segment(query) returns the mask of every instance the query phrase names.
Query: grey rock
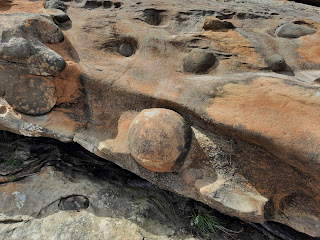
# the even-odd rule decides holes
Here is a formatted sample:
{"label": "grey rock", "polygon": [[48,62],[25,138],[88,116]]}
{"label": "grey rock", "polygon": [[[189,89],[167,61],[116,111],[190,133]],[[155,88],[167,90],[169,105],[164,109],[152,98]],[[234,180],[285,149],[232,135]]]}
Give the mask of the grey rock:
{"label": "grey rock", "polygon": [[[62,32],[56,24],[52,21],[43,16],[35,14],[15,13],[17,14],[6,14],[0,15],[0,21],[4,20],[6,28],[4,28],[5,33],[0,41],[0,59],[2,59],[13,64],[24,64],[27,69],[29,74],[44,75],[55,75],[62,71],[65,68],[66,64],[63,58],[58,54],[43,44],[46,43],[59,43],[63,41],[64,37]],[[55,12],[58,11],[65,14],[59,10],[51,10]],[[18,65],[17,70],[22,65]]]}
{"label": "grey rock", "polygon": [[316,31],[312,29],[305,26],[300,25],[291,23],[287,23],[280,26],[276,29],[275,33],[278,37],[287,38],[298,38],[302,36],[315,34]]}
{"label": "grey rock", "polygon": [[31,44],[26,40],[27,39],[16,37],[12,37],[8,42],[3,44],[2,47],[2,51],[0,51],[0,57],[5,58],[14,60],[19,59],[25,59],[31,56],[32,48]]}
{"label": "grey rock", "polygon": [[213,66],[216,60],[216,57],[211,53],[201,49],[193,49],[188,55],[184,61],[183,67],[184,71],[192,73],[202,73],[206,72],[209,68]]}
{"label": "grey rock", "polygon": [[270,56],[266,58],[265,59],[265,63],[271,70],[276,71],[280,71],[285,70],[286,66],[287,66],[285,61],[283,57],[277,54],[275,54]]}
{"label": "grey rock", "polygon": [[30,15],[25,16],[27,17],[26,19],[27,23],[25,24],[20,25],[19,27],[24,34],[22,35],[28,35],[24,37],[27,38],[36,38],[40,40],[45,43],[59,43],[63,41],[64,37],[62,32],[58,26],[52,21],[51,21],[44,17],[43,16],[30,14]]}
{"label": "grey rock", "polygon": [[61,10],[65,12],[67,11],[67,7],[65,3],[63,1],[55,0],[50,0],[45,3],[45,8],[48,9],[57,9]]}
{"label": "grey rock", "polygon": [[122,55],[126,57],[128,57],[133,55],[135,51],[132,45],[127,43],[124,43],[120,45],[118,52]]}
{"label": "grey rock", "polygon": [[17,81],[9,86],[6,92],[5,98],[8,103],[16,110],[23,113],[30,115],[39,115],[44,114],[48,112],[52,109],[55,104],[57,100],[56,92],[54,84],[48,79],[41,77],[31,76],[33,77],[26,77]]}
{"label": "grey rock", "polygon": [[35,70],[36,72],[34,73],[41,75],[56,75],[60,72],[64,70],[66,66],[66,63],[62,57],[58,54],[52,50],[48,48],[43,44],[39,43],[37,44],[38,43],[34,44],[34,48],[35,54],[31,56],[28,60],[28,63],[31,68],[34,67],[40,71]]}
{"label": "grey rock", "polygon": [[68,21],[70,21],[70,19],[68,15],[69,14],[67,14],[61,10],[59,9],[46,9],[44,13],[51,16],[56,22],[60,23],[64,23]]}

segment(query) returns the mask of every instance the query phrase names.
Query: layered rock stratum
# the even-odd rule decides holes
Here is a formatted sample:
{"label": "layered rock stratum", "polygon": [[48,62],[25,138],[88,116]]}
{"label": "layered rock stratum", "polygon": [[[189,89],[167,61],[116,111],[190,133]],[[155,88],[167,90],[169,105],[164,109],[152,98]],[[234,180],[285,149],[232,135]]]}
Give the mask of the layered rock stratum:
{"label": "layered rock stratum", "polygon": [[142,1],[124,0],[120,2],[94,0],[72,1],[51,1],[4,0],[0,4],[0,129],[28,136],[54,138],[64,142],[76,142],[91,152],[136,174],[162,188],[202,202],[222,212],[249,221],[261,223],[271,221],[282,223],[314,237],[320,237],[320,131],[318,125],[320,114],[319,105],[320,59],[320,9],[315,6],[289,1],[273,0],[267,1],[245,0],[216,1],[210,0],[186,1]]}

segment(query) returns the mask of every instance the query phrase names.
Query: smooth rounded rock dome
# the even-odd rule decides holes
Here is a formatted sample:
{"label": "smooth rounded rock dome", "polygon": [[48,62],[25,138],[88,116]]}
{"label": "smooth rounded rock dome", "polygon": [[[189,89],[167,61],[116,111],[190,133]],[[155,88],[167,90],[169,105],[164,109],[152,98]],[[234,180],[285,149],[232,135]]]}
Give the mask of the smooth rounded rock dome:
{"label": "smooth rounded rock dome", "polygon": [[184,157],[188,151],[191,138],[191,130],[189,126],[181,115],[171,110],[162,108],[155,108],[153,109],[146,109],[137,115],[131,124],[128,135],[128,142],[129,148],[133,157],[140,165],[149,170],[155,172],[170,172],[178,161]]}
{"label": "smooth rounded rock dome", "polygon": [[54,84],[48,78],[39,77],[33,76],[35,77],[28,77],[21,79],[7,88],[5,95],[5,98],[9,105],[10,105],[16,110],[22,113],[30,115],[40,115],[44,114],[48,112],[53,108],[57,101],[56,90]]}
{"label": "smooth rounded rock dome", "polygon": [[183,67],[184,71],[192,73],[203,73],[213,66],[216,60],[216,57],[211,53],[201,49],[193,49],[188,55],[184,61]]}
{"label": "smooth rounded rock dome", "polygon": [[316,33],[316,31],[308,27],[301,25],[291,23],[287,23],[280,26],[276,29],[275,33],[278,37],[287,38],[297,38],[308,35],[312,35],[312,34]]}
{"label": "smooth rounded rock dome", "polygon": [[285,61],[283,57],[277,54],[275,54],[270,56],[264,59],[265,63],[271,70],[276,71],[280,71],[285,70],[286,66],[287,66]]}

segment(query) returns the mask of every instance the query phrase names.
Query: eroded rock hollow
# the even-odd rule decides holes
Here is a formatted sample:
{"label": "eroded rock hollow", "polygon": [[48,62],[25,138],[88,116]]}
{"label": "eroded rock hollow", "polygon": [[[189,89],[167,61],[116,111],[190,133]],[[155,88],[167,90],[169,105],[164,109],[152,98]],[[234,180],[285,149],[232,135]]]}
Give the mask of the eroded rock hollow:
{"label": "eroded rock hollow", "polygon": [[211,0],[145,1],[124,0],[120,2],[94,0],[70,1],[51,1],[5,0],[0,3],[0,129],[28,136],[54,138],[64,142],[77,142],[91,152],[140,176],[162,188],[202,202],[224,213],[249,221],[261,223],[268,221],[279,222],[314,237],[320,237],[320,89],[320,11],[318,7],[290,1],[272,0],[265,1],[245,0],[215,1]]}

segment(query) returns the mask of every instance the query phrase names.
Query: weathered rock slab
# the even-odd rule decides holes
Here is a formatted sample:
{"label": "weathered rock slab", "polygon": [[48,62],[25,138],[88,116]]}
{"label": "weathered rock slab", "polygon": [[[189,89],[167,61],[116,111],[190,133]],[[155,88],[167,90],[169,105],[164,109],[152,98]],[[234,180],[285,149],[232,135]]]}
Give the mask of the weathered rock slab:
{"label": "weathered rock slab", "polygon": [[[72,1],[62,3],[71,21],[57,25],[51,17],[42,6],[34,2],[13,0],[1,5],[0,24],[0,128],[24,135],[50,137],[65,141],[77,142],[90,151],[127,169],[163,188],[203,202],[225,213],[253,222],[273,221],[283,223],[311,236],[319,237],[320,215],[320,180],[319,176],[320,164],[319,100],[320,90],[317,81],[320,75],[319,48],[320,10],[316,7],[289,1],[274,0],[258,2],[254,0],[238,1],[163,1],[160,6],[158,1],[141,1],[137,3],[127,0],[117,3],[94,1]],[[147,109],[167,109],[181,116],[184,122],[167,120],[152,123],[144,142],[139,139],[139,133],[132,132],[135,119]],[[202,27],[207,18],[216,18],[218,23],[229,22],[229,26],[216,30]],[[278,55],[285,59],[286,67],[276,58],[271,65],[263,60],[273,55]],[[12,86],[29,86],[27,91],[21,91],[21,96],[13,96]],[[182,126],[190,127],[189,146],[182,138]],[[31,78],[40,79],[34,89],[24,82]],[[167,130],[178,125],[179,134]],[[140,163],[148,156],[148,168]],[[274,62],[281,67],[281,71],[272,67]],[[143,144],[143,157],[140,150],[139,144]],[[169,160],[165,169],[160,165]],[[124,48],[130,44],[134,51]],[[22,100],[32,102],[26,105]]]}

